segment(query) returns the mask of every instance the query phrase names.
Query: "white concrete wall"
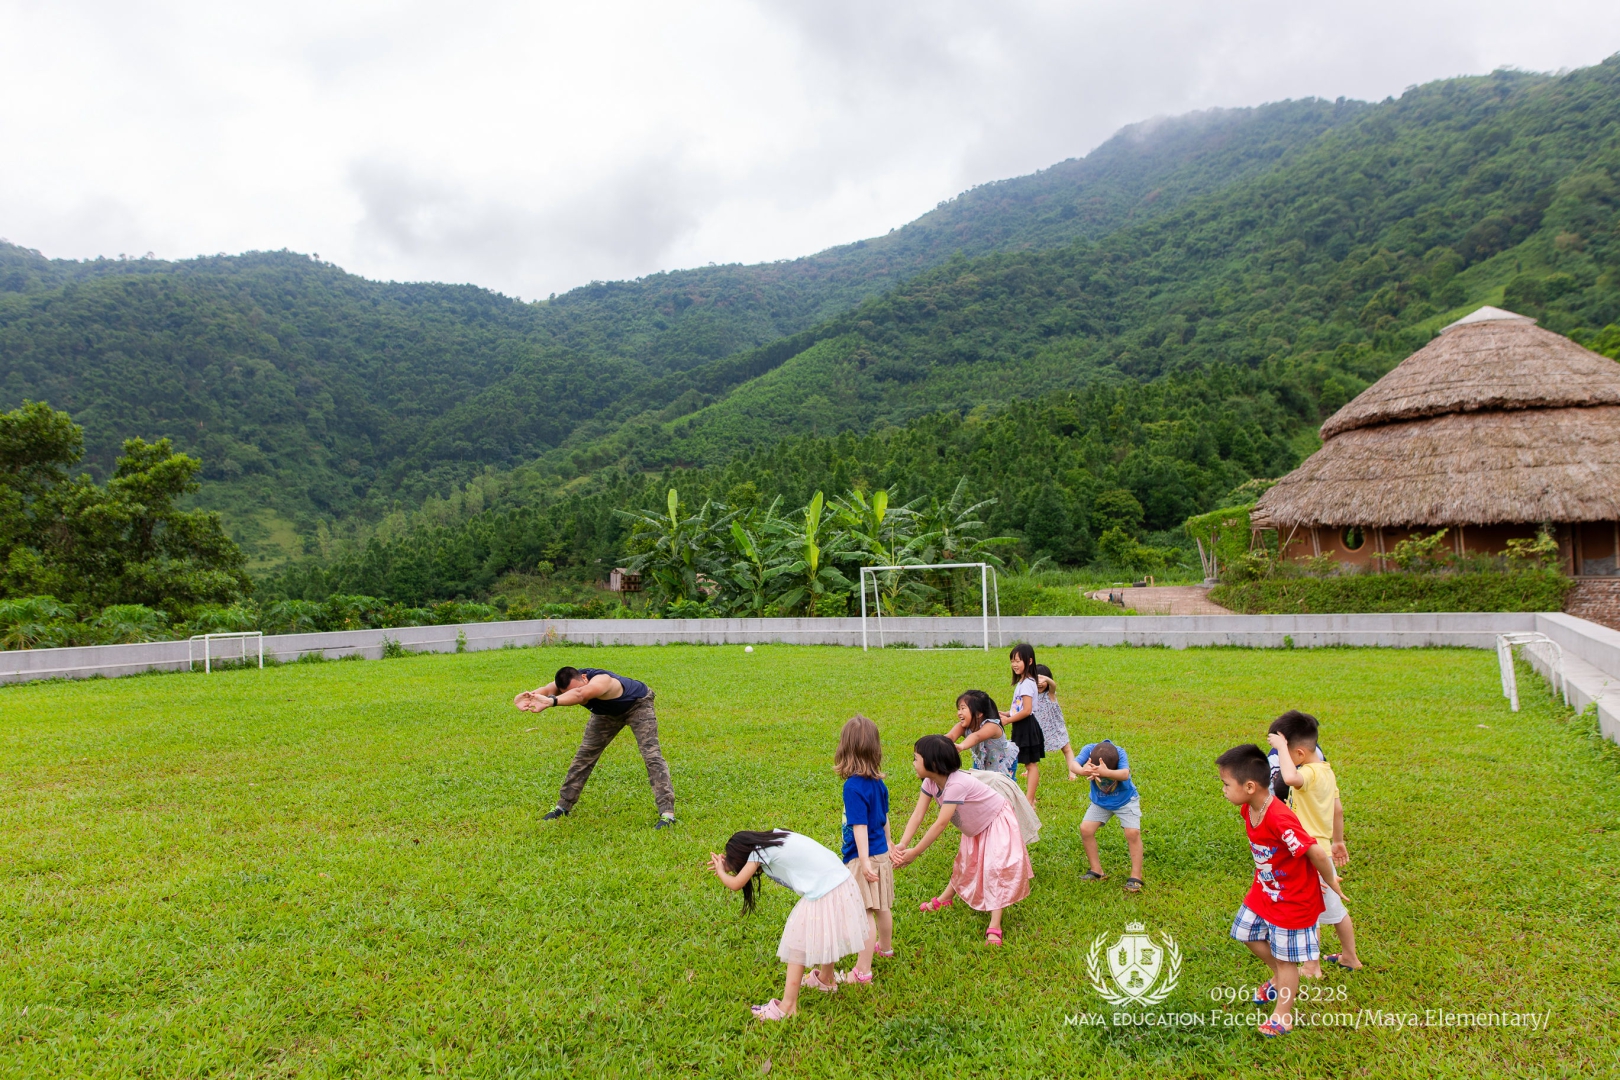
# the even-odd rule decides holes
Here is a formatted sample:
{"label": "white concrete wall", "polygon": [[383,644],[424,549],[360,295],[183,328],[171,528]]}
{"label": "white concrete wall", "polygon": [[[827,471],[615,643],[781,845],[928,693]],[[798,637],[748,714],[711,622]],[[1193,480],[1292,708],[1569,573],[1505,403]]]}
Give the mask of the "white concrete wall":
{"label": "white concrete wall", "polygon": [[[1535,630],[1545,634],[1559,645],[1562,651],[1566,692],[1572,706],[1581,711],[1592,705],[1596,707],[1600,731],[1612,741],[1620,743],[1620,632],[1567,614],[1545,613],[1536,616]],[[1526,649],[1525,656],[1541,674],[1551,680],[1554,675],[1545,661]]]}
{"label": "white concrete wall", "polygon": [[[990,625],[990,645],[994,650],[1021,640],[1043,645],[1228,646],[1302,648],[1339,645],[1406,647],[1441,645],[1492,648],[1497,632],[1536,630],[1540,619],[1570,617],[1527,614],[1394,614],[1368,615],[1008,617]],[[268,636],[263,639],[265,657],[287,662],[317,651],[333,659],[354,655],[380,659],[385,638],[392,638],[411,651],[454,652],[461,634],[468,651],[563,642],[624,645],[768,643],[861,646],[862,628],[859,618],[831,619],[541,620]],[[193,645],[182,641],[37,650],[0,651],[0,683],[57,677],[115,676],[154,670],[185,670],[192,665]],[[911,618],[883,620],[881,643],[938,647],[952,642],[979,648],[984,640],[982,621],[975,618]],[[1616,645],[1594,649],[1602,661],[1620,672],[1620,636],[1605,630],[1617,639]],[[242,646],[234,641],[214,642],[215,653],[234,658]],[[870,646],[880,645],[879,627],[874,619],[866,624]],[[201,668],[201,645],[195,647],[196,665]],[[1575,618],[1571,625],[1591,626]]]}
{"label": "white concrete wall", "polygon": [[[1408,614],[1008,617],[990,624],[990,647],[997,650],[1025,640],[1038,646],[1245,647],[1397,647],[1456,646],[1493,650],[1497,633],[1540,631],[1562,647],[1571,702],[1578,710],[1596,704],[1603,734],[1620,743],[1620,632],[1562,613],[1444,613]],[[726,644],[795,644],[858,647],[863,643],[860,618],[833,619],[539,620],[273,636],[263,638],[265,658],[288,662],[313,652],[334,659],[351,656],[380,659],[386,637],[414,652],[455,652],[461,635],[468,651],[574,642],[593,645]],[[0,652],[0,684],[52,678],[114,677],[151,671],[182,671],[192,667],[193,644],[185,641]],[[884,619],[880,642],[936,648],[952,643],[979,648],[985,639],[983,621],[972,617]],[[218,655],[235,658],[243,645],[229,641],[213,643]],[[880,645],[879,625],[872,619],[866,626],[869,645]],[[1551,675],[1545,663],[1529,657],[1543,675]],[[201,643],[197,643],[195,667],[202,668]],[[249,641],[249,658],[257,657],[256,643]]]}

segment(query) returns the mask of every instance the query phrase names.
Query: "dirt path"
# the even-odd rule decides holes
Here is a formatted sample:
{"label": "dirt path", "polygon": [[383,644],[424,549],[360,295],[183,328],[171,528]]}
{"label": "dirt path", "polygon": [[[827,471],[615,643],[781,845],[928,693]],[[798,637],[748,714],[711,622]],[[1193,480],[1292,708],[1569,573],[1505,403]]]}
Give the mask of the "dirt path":
{"label": "dirt path", "polygon": [[1234,614],[1229,610],[1208,600],[1208,588],[1203,586],[1121,587],[1087,593],[1090,598],[1108,602],[1115,596],[1126,606],[1142,614],[1167,615]]}

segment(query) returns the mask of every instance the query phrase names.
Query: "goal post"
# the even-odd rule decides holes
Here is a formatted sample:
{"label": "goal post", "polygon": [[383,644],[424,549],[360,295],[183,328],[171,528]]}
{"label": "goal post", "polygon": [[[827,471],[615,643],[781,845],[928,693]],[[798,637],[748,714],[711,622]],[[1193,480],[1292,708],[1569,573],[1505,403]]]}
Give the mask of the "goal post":
{"label": "goal post", "polygon": [[[238,659],[245,662],[249,659],[248,646],[250,641],[257,643],[257,653],[258,667],[262,670],[264,665],[263,644],[263,634],[259,630],[245,632],[231,632],[194,635],[189,639],[189,669],[194,670],[196,646],[198,642],[202,642],[204,653],[205,673],[211,673],[212,663],[212,649],[215,642],[235,640],[240,643]],[[221,660],[234,659],[222,655]]]}
{"label": "goal post", "polygon": [[942,564],[920,564],[897,566],[869,566],[860,568],[862,642],[863,651],[868,650],[867,574],[871,575],[872,587],[880,649],[884,646],[882,606],[877,574],[888,572],[895,572],[978,568],[981,578],[981,611],[983,646],[985,651],[989,651],[991,606],[993,600],[998,648],[1002,642],[999,603],[999,587],[995,568],[987,562],[962,562]]}

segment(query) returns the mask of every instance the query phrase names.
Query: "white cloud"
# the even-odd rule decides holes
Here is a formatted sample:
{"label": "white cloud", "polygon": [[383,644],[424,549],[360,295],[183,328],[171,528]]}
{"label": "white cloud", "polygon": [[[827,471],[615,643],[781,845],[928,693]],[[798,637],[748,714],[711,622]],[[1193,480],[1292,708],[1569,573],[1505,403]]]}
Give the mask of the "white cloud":
{"label": "white cloud", "polygon": [[431,3],[383,0],[335,5],[296,0],[276,5],[0,0],[0,147],[0,235],[62,257],[155,251],[163,257],[290,246],[376,277],[472,281],[531,298],[588,281],[701,263],[787,257],[888,230],[968,186],[1080,155],[1123,125],[1150,116],[1309,95],[1381,98],[1414,83],[1506,65],[1544,71],[1593,63],[1620,48],[1620,7],[1609,0],[1549,0],[1533,13],[1498,0],[1305,4],[1278,0],[1101,2],[916,0],[718,0],[695,4]]}

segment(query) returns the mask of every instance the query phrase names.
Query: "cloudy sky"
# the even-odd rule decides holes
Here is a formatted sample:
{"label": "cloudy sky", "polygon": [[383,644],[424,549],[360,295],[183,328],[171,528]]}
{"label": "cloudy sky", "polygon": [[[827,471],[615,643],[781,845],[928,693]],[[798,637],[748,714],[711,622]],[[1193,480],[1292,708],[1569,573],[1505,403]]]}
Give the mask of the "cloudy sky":
{"label": "cloudy sky", "polygon": [[707,263],[787,258],[890,229],[973,184],[1028,172],[1088,151],[1124,124],[1154,116],[1304,96],[1382,98],[1415,83],[1506,66],[1542,71],[1589,65],[1620,49],[1620,4],[1613,0],[1421,0],[1314,3],[1309,0],[994,0],[694,0],[690,2],[487,2],[95,0],[0,0],[0,236],[56,257],[163,256],[291,247],[380,279],[470,281],[531,299],[583,283]]}

